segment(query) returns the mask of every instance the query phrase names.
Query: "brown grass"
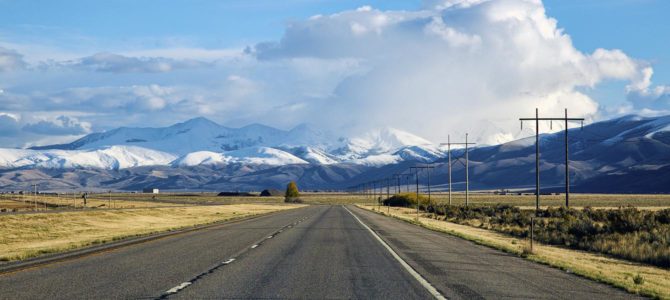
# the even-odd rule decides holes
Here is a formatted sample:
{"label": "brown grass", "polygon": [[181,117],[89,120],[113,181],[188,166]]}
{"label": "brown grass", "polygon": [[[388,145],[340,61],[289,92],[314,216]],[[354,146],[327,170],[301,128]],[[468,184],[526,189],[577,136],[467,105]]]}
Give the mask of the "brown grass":
{"label": "brown grass", "polygon": [[[670,299],[670,270],[613,258],[593,253],[534,243],[533,252],[523,250],[528,247],[528,241],[493,231],[489,230],[432,219],[427,215],[421,214],[418,224],[430,229],[447,233],[510,253],[525,257],[531,260],[565,270],[594,280],[610,284],[624,289],[630,292],[658,298]],[[399,219],[415,223],[416,210],[408,208],[394,208],[390,208],[390,215]],[[376,210],[376,206],[358,206],[370,210]],[[387,209],[383,208],[380,213],[386,214]],[[634,281],[640,282],[639,277],[643,278],[641,285]],[[639,275],[638,280],[634,279]]]}
{"label": "brown grass", "polygon": [[[592,194],[570,193],[570,206],[575,208],[587,206],[596,207],[611,207],[628,206],[662,208],[670,207],[670,195],[662,194]],[[524,195],[511,194],[503,195],[472,193],[470,195],[470,203],[474,205],[487,205],[504,204],[524,207],[535,208],[535,195],[528,194]],[[558,195],[540,195],[540,205],[544,207],[549,206],[557,207],[565,205],[565,194]],[[452,196],[452,205],[463,205],[465,202],[465,195],[461,193],[454,193]],[[448,203],[448,195],[443,192],[438,194],[433,194],[431,198],[436,203]]]}
{"label": "brown grass", "polygon": [[111,210],[96,210],[38,214],[10,215],[0,216],[0,260],[19,260],[47,253],[65,251],[90,245],[109,242],[133,236],[143,235],[244,217],[248,216],[301,207],[301,205],[238,204],[236,205],[175,207],[146,209]]}
{"label": "brown grass", "polygon": [[[110,206],[118,208],[131,208],[164,206],[168,205],[203,204],[275,203],[283,203],[283,197],[220,197],[213,193],[204,193],[198,192],[186,193],[170,193],[152,194],[134,193],[90,194],[88,207],[106,208]],[[625,206],[635,206],[641,209],[661,209],[670,207],[670,195],[601,194],[582,194],[572,193],[571,198],[571,206],[577,208],[587,206],[602,208]],[[369,204],[376,203],[374,199],[360,194],[334,193],[319,193],[301,192],[301,199],[304,203],[315,204]],[[471,193],[469,202],[473,205],[486,205],[505,204],[529,208],[535,208],[535,195],[518,195],[514,194],[502,195]],[[59,197],[39,195],[37,197],[39,204],[45,202],[65,208],[82,207],[83,201],[78,193],[74,198],[71,193]],[[564,195],[541,195],[541,206],[545,207],[550,206],[556,207],[564,205]],[[33,201],[34,196],[29,195],[21,196],[17,194],[0,194],[0,199],[14,199],[20,201]],[[431,198],[434,203],[447,203],[447,195],[443,193],[432,193]],[[464,204],[464,193],[454,193],[452,199],[454,205]],[[38,205],[38,209],[44,210],[44,205]],[[6,207],[0,201],[0,209]]]}

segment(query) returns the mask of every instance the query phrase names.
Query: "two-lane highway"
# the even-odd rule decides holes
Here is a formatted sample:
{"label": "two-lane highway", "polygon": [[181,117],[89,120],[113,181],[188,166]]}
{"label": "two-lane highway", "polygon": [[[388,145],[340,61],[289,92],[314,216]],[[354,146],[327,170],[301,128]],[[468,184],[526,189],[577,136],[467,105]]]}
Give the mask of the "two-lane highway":
{"label": "two-lane highway", "polygon": [[444,296],[451,299],[495,298],[628,299],[633,296],[622,291],[462,240],[353,207],[331,206],[324,205],[292,210],[169,237],[31,269],[0,275],[0,299],[179,298],[302,298],[427,299]]}

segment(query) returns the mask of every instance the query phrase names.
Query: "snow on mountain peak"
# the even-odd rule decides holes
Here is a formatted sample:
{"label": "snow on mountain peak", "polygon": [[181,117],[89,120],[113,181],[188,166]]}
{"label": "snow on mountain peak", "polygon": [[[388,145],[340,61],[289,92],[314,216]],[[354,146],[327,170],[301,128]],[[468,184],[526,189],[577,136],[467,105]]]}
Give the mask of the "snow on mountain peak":
{"label": "snow on mountain peak", "polygon": [[215,165],[236,164],[243,164],[266,165],[272,166],[294,164],[308,164],[308,162],[297,157],[287,152],[278,149],[266,147],[251,147],[243,149],[219,153],[208,151],[200,151],[189,153],[173,161],[170,165],[177,166]]}
{"label": "snow on mountain peak", "polygon": [[377,130],[370,131],[363,135],[363,136],[351,139],[351,143],[356,146],[372,150],[381,151],[389,151],[408,146],[429,146],[433,144],[429,141],[420,137],[404,131],[388,127]]}
{"label": "snow on mountain peak", "polygon": [[87,150],[34,150],[12,149],[0,149],[0,155],[3,159],[0,162],[0,167],[11,168],[30,167],[53,168],[87,168],[118,169],[151,165],[167,165],[177,157],[168,153],[139,147],[127,146],[112,146],[99,149]]}

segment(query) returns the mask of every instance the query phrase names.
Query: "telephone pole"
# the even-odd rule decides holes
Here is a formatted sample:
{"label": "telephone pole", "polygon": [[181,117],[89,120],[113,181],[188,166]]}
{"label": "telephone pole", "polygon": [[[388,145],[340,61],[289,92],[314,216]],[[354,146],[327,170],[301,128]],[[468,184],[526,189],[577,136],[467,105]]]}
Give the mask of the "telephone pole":
{"label": "telephone pole", "polygon": [[[419,213],[419,208],[420,204],[419,197],[419,170],[429,169],[428,170],[434,169],[434,166],[416,166],[414,167],[410,167],[410,173],[413,169],[415,170],[416,184],[416,191],[417,211],[416,209],[417,217],[416,215],[418,221]],[[430,203],[430,177],[428,177],[428,185],[429,205]]]}
{"label": "telephone pole", "polygon": [[[410,170],[410,173],[407,174],[401,173],[394,174],[398,181],[397,180],[398,193],[402,192],[402,190],[401,185],[405,185],[407,190],[405,191],[409,192],[409,180],[412,175]],[[402,184],[402,178],[406,178],[406,180],[407,184]]]}
{"label": "telephone pole", "polygon": [[387,178],[386,180],[387,186],[386,185],[387,199],[387,213],[390,213],[390,192],[391,178]]}
{"label": "telephone pole", "polygon": [[400,192],[400,180],[401,174],[395,173],[397,174],[393,174],[393,176],[396,180],[396,194],[399,194]]}
{"label": "telephone pole", "polygon": [[33,200],[34,204],[34,209],[37,210],[37,184],[32,184],[34,189],[34,196]]}
{"label": "telephone pole", "polygon": [[468,133],[466,133],[465,138],[465,142],[461,143],[450,143],[450,135],[448,135],[448,139],[447,143],[442,143],[439,145],[447,145],[448,149],[448,197],[449,205],[453,204],[452,203],[452,168],[451,149],[451,145],[465,145],[465,168],[466,186],[465,193],[466,197],[465,201],[465,205],[468,206],[469,202],[469,158],[468,153],[469,153],[468,149],[469,145],[473,145],[477,143],[468,143]]}
{"label": "telephone pole", "polygon": [[540,163],[539,140],[539,121],[563,121],[565,125],[564,131],[565,159],[565,199],[566,207],[569,207],[569,160],[568,155],[569,151],[568,142],[569,144],[568,135],[568,123],[571,121],[580,121],[583,128],[583,118],[568,118],[567,107],[565,110],[565,114],[563,118],[540,118],[538,109],[536,108],[535,112],[536,112],[535,118],[520,118],[521,125],[521,129],[523,129],[523,121],[535,121],[536,127],[536,199],[536,211],[539,211],[540,197]]}

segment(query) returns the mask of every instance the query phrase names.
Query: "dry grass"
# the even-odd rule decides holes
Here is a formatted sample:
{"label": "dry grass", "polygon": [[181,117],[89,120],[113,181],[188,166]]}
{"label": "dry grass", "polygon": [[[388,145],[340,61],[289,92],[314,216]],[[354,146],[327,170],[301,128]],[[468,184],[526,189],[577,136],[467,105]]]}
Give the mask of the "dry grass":
{"label": "dry grass", "polygon": [[19,260],[47,253],[59,252],[96,244],[118,240],[123,238],[177,229],[277,211],[301,207],[300,205],[237,204],[239,205],[205,206],[175,207],[163,208],[116,210],[95,210],[71,212],[37,214],[9,215],[0,216],[0,260]]}
{"label": "dry grass", "polygon": [[19,211],[23,210],[32,209],[33,205],[28,203],[17,201],[0,199],[0,209],[5,209],[8,211]]}
{"label": "dry grass", "polygon": [[[103,193],[90,195],[88,207],[107,208],[107,207],[126,208],[154,207],[178,204],[230,204],[253,203],[283,203],[283,197],[260,197],[256,196],[242,197],[220,197],[215,193],[186,192],[180,193],[145,194],[141,193]],[[580,194],[572,193],[571,198],[571,206],[577,208],[588,206],[602,208],[625,206],[634,206],[640,209],[661,209],[670,207],[670,195],[596,194]],[[302,192],[300,197],[304,203],[315,204],[369,204],[376,203],[373,198],[358,194],[336,193],[316,193]],[[488,205],[505,204],[528,208],[535,208],[535,195],[518,195],[514,194],[502,195],[471,193],[470,198],[471,205]],[[83,207],[83,200],[78,193],[75,197],[70,193],[56,197],[41,195],[37,197],[39,210],[44,210],[44,202],[54,205],[48,209]],[[564,195],[541,195],[541,207],[551,206],[556,207],[564,205]],[[33,196],[27,195],[23,196],[16,194],[0,194],[0,199],[13,199],[20,202],[27,201],[33,201]],[[436,203],[448,203],[448,198],[445,193],[433,193],[431,199]],[[463,193],[454,193],[452,199],[453,205],[463,205],[465,199]],[[0,201],[0,209],[8,207],[8,203]],[[32,206],[19,209],[21,210],[32,210]]]}
{"label": "dry grass", "polygon": [[[528,240],[521,239],[493,231],[437,220],[421,215],[418,222],[422,226],[434,230],[448,233],[484,245],[525,257],[531,260],[572,272],[579,275],[626,289],[630,292],[658,298],[670,299],[670,270],[640,264],[583,251],[573,250],[560,247],[544,245],[534,242],[533,253],[524,253],[524,248],[528,248]],[[416,223],[416,210],[409,208],[390,208],[390,215],[409,222]],[[369,210],[376,210],[377,206],[359,206]],[[381,213],[387,214],[387,208],[382,208]],[[641,284],[636,283],[641,278],[643,279]]]}
{"label": "dry grass", "polygon": [[[6,195],[0,195],[0,209],[6,209],[9,211],[34,211],[72,209],[79,209],[84,208],[84,201],[79,194],[67,194],[55,196],[53,195],[27,195],[23,196],[19,195]],[[149,201],[142,201],[123,199],[118,197],[114,198],[102,197],[98,195],[97,197],[89,197],[87,200],[86,208],[139,208],[158,207],[173,206],[176,204],[163,202]]]}
{"label": "dry grass", "polygon": [[[656,208],[657,207],[665,208],[670,207],[670,195],[662,194],[590,194],[570,193],[570,206],[575,208],[587,206],[596,207],[617,207],[621,206],[650,207]],[[522,195],[512,194],[502,195],[471,193],[469,203],[476,205],[489,205],[504,204],[523,207],[535,208],[535,195],[528,194]],[[544,207],[549,206],[556,207],[565,205],[565,194],[559,195],[540,195],[540,204]],[[448,195],[444,193],[440,193],[431,195],[431,199],[436,203],[448,203]],[[465,195],[461,193],[454,193],[452,196],[452,204],[457,205],[463,205],[465,202]]]}

